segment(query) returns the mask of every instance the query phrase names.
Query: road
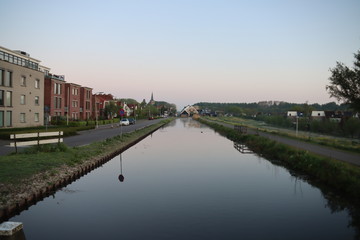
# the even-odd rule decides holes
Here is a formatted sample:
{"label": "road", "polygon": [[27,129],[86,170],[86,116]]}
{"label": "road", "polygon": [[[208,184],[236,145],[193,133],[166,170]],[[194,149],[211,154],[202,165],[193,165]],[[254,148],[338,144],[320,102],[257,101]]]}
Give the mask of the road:
{"label": "road", "polygon": [[[248,134],[256,134],[284,144],[289,145],[293,147],[311,152],[320,155],[328,157],[334,159],[342,161],[355,165],[360,166],[360,154],[348,152],[328,147],[310,143],[290,138],[284,137],[277,135],[260,131],[256,132],[256,130],[248,128]],[[221,122],[213,121],[217,123],[230,128],[234,128],[234,125]],[[206,121],[211,121],[210,119]]]}
{"label": "road", "polygon": [[[79,135],[71,136],[64,138],[64,143],[70,147],[81,146],[87,145],[93,142],[98,141],[105,140],[106,138],[110,138],[121,134],[121,133],[126,133],[134,131],[159,122],[164,119],[156,119],[152,120],[138,120],[135,125],[123,126],[118,126],[118,124],[99,125],[100,128],[83,131],[78,132]],[[2,140],[0,142],[0,155],[6,155],[10,153],[15,152],[15,148],[9,146],[10,141]]]}

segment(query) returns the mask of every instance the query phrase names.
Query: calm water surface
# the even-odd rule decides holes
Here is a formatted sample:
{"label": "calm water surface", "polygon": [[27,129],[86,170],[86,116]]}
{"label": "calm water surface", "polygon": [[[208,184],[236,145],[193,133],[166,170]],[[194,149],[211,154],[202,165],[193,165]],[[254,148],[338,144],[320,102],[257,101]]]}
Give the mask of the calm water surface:
{"label": "calm water surface", "polygon": [[[157,131],[133,147],[92,172],[35,205],[10,220],[24,222],[24,237],[28,240],[59,239],[246,239],[353,239],[356,231],[348,226],[350,218],[346,210],[332,213],[320,191],[303,181],[292,177],[287,170],[272,164],[265,159],[253,154],[243,154],[236,150],[232,142],[216,133],[211,129],[189,119],[178,119],[166,127]],[[124,177],[123,182],[119,181],[120,174]]]}

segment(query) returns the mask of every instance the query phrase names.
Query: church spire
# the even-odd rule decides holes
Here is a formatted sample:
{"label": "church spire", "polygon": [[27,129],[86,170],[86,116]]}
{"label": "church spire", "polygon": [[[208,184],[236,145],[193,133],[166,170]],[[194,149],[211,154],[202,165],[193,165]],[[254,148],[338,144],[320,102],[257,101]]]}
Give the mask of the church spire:
{"label": "church spire", "polygon": [[153,97],[153,92],[152,92],[150,101],[149,102],[150,105],[155,105],[155,101]]}

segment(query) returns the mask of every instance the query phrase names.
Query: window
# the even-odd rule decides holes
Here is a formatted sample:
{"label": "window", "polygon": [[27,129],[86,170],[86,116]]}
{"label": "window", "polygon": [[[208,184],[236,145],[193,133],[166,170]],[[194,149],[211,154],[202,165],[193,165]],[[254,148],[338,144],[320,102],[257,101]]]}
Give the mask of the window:
{"label": "window", "polygon": [[78,113],[74,112],[76,113],[72,113],[72,119],[77,120],[78,118]]}
{"label": "window", "polygon": [[86,101],[86,110],[90,110],[90,102],[88,101]]}
{"label": "window", "polygon": [[62,104],[62,98],[58,97],[54,97],[54,108],[56,109],[60,109]]}
{"label": "window", "polygon": [[37,122],[39,122],[39,113],[35,113],[34,117],[34,121]]}
{"label": "window", "polygon": [[78,107],[78,101],[73,101],[72,103],[72,107]]}
{"label": "window", "polygon": [[35,105],[39,105],[39,96],[35,96]]}
{"label": "window", "polygon": [[5,77],[4,86],[8,87],[12,87],[12,72],[8,71],[5,72]]}
{"label": "window", "polygon": [[3,77],[4,79],[4,70],[0,69],[0,86],[3,86],[4,84]]}
{"label": "window", "polygon": [[26,104],[25,99],[25,95],[21,95],[20,98],[20,103],[21,105],[25,105]]}
{"label": "window", "polygon": [[37,79],[35,81],[35,88],[39,89],[40,87],[40,81],[41,80]]}
{"label": "window", "polygon": [[4,127],[4,111],[0,111],[0,127]]}
{"label": "window", "polygon": [[54,94],[61,94],[61,86],[63,86],[59,83],[54,83]]}
{"label": "window", "polygon": [[7,91],[6,94],[6,105],[7,107],[11,107],[12,105],[12,92],[11,91]]}
{"label": "window", "polygon": [[20,85],[22,86],[26,86],[26,77],[25,76],[21,76]]}
{"label": "window", "polygon": [[73,88],[72,91],[73,96],[74,95],[78,95],[78,89],[77,88]]}
{"label": "window", "polygon": [[4,106],[4,90],[0,90],[0,106]]}
{"label": "window", "polygon": [[12,111],[7,111],[6,114],[6,123],[5,121],[6,127],[11,127],[12,125]]}
{"label": "window", "polygon": [[25,123],[25,113],[20,113],[20,121],[21,123]]}

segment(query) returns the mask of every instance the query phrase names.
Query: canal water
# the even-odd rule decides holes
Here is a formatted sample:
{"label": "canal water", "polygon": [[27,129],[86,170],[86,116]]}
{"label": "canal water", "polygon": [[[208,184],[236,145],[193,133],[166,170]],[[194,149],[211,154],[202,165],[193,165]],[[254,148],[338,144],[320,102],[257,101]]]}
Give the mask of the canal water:
{"label": "canal water", "polygon": [[351,218],[347,210],[333,211],[319,189],[298,178],[292,176],[286,169],[275,165],[243,148],[235,148],[234,143],[216,133],[211,129],[191,119],[177,119],[105,164],[16,216],[9,220],[23,222],[24,229],[19,238],[28,240],[57,239],[158,239],[302,239],[355,239],[356,229],[349,226]]}

